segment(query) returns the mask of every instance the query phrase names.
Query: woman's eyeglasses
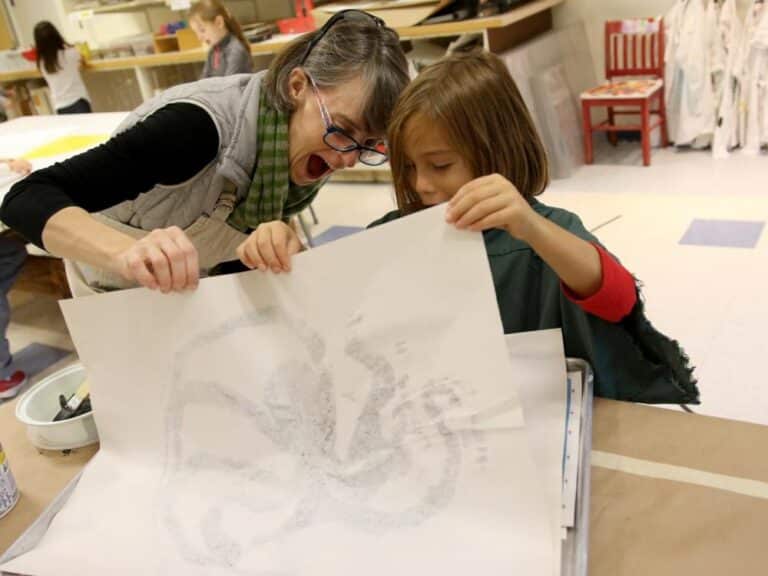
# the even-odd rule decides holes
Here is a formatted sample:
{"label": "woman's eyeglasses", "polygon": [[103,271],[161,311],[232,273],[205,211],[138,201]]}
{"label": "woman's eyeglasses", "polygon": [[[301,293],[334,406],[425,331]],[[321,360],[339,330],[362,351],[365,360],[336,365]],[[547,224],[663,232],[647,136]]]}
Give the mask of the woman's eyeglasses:
{"label": "woman's eyeglasses", "polygon": [[370,166],[377,166],[387,162],[386,144],[383,139],[370,139],[361,144],[344,130],[335,125],[321,96],[317,85],[312,77],[305,71],[317,100],[320,111],[326,130],[323,139],[326,145],[335,150],[341,152],[359,151],[359,161]]}

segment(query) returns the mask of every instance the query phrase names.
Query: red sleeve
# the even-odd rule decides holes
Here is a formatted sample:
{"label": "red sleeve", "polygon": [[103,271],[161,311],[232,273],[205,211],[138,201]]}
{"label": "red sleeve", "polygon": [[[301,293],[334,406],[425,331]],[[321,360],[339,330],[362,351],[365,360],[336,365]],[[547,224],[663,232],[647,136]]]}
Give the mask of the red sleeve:
{"label": "red sleeve", "polygon": [[635,281],[631,274],[601,246],[593,243],[600,256],[602,271],[602,284],[596,293],[582,300],[568,288],[565,284],[561,282],[562,289],[567,298],[587,312],[609,322],[618,322],[630,313],[637,300]]}

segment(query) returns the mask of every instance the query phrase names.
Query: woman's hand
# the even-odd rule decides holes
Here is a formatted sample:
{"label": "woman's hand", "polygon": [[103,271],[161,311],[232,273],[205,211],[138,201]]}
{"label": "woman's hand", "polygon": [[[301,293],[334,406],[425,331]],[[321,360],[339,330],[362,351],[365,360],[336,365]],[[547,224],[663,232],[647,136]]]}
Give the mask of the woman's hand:
{"label": "woman's hand", "polygon": [[199,282],[199,263],[197,250],[182,230],[176,226],[168,228],[154,230],[143,238],[136,241],[128,248],[118,253],[116,257],[116,266],[120,274],[128,280],[154,290],[158,289],[164,293],[174,291],[178,292],[196,288]]}
{"label": "woman's hand", "polygon": [[262,271],[270,270],[276,273],[289,272],[291,268],[291,256],[305,249],[295,231],[287,224],[281,221],[273,221],[259,225],[237,249],[238,256],[245,265],[252,269],[257,268]]}
{"label": "woman's hand", "polygon": [[537,215],[512,183],[498,173],[475,179],[462,186],[449,202],[446,215],[446,220],[461,229],[480,231],[492,228],[502,228],[518,239],[525,240]]}

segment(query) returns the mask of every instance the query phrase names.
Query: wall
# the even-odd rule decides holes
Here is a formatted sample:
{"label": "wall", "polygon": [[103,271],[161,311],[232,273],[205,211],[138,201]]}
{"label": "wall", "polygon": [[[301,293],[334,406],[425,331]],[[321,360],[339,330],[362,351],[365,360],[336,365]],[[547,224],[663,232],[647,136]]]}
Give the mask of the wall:
{"label": "wall", "polygon": [[[604,21],[609,20],[639,17],[663,16],[672,8],[677,0],[568,0],[553,10],[553,21],[555,29],[560,29],[581,21],[585,27],[595,69],[595,74],[600,81],[604,80]],[[737,0],[737,6],[741,14],[746,14],[747,8],[753,0]]]}
{"label": "wall", "polygon": [[5,9],[4,5],[0,2],[0,50],[7,50],[16,47],[16,40],[14,30],[11,24],[10,18]]}
{"label": "wall", "polygon": [[12,23],[21,47],[30,47],[33,43],[33,27],[39,20],[47,19],[60,28],[63,18],[63,10],[59,0],[2,0]]}

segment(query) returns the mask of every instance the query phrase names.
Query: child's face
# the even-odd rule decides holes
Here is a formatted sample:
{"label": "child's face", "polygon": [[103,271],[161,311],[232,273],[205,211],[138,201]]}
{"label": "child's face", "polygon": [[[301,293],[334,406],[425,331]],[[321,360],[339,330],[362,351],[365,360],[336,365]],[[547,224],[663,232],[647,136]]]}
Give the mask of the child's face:
{"label": "child's face", "polygon": [[447,135],[440,126],[421,116],[415,116],[406,122],[404,133],[404,151],[406,159],[407,180],[410,186],[418,195],[425,206],[430,206],[448,201],[464,185],[474,178],[470,167],[464,158],[453,148]]}
{"label": "child's face", "polygon": [[213,46],[227,35],[227,30],[222,16],[218,16],[212,21],[205,21],[198,17],[192,17],[190,20],[190,26],[201,42],[208,46]]}

